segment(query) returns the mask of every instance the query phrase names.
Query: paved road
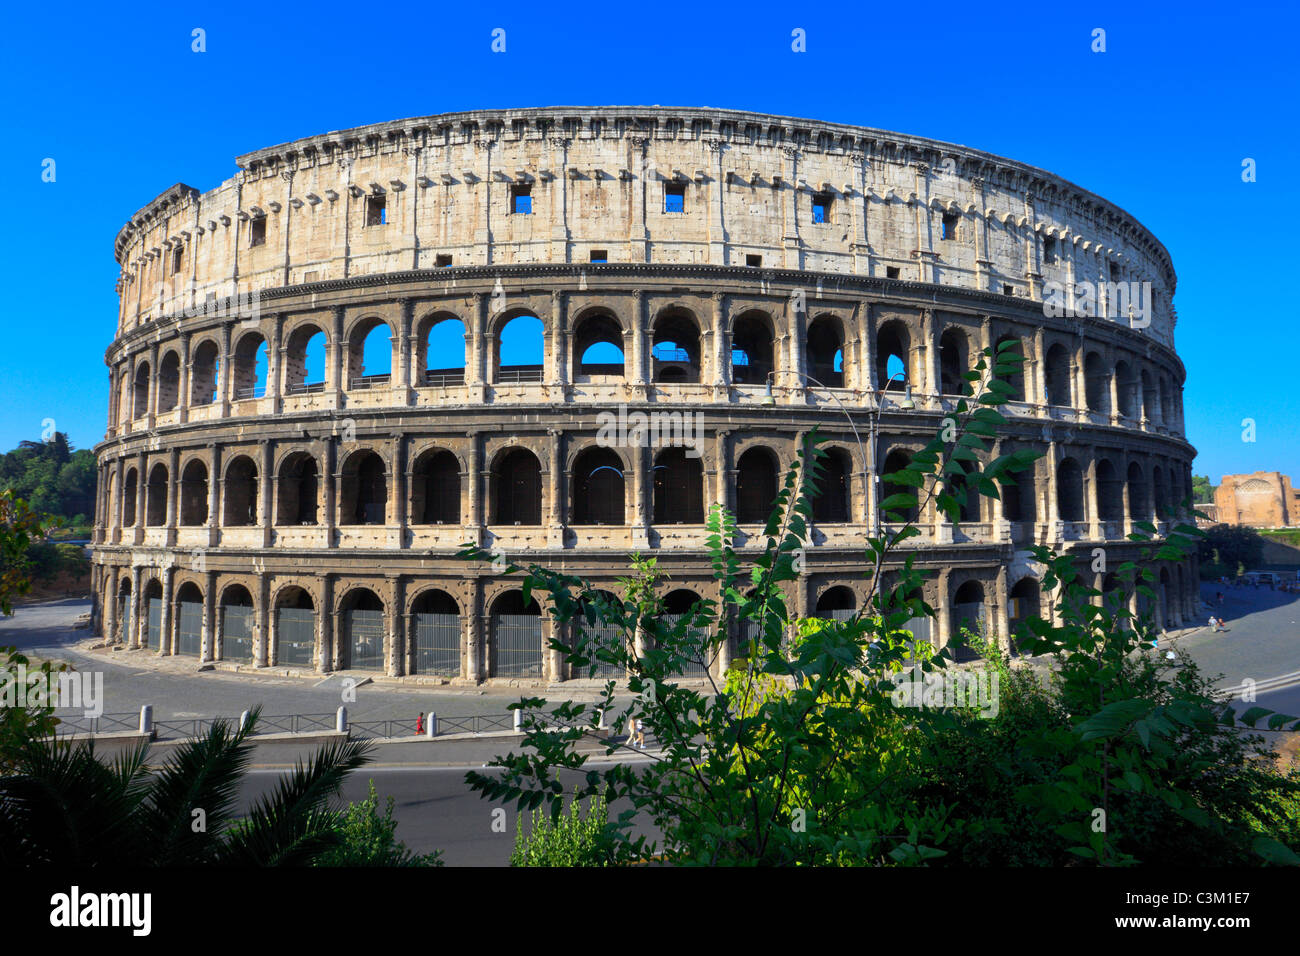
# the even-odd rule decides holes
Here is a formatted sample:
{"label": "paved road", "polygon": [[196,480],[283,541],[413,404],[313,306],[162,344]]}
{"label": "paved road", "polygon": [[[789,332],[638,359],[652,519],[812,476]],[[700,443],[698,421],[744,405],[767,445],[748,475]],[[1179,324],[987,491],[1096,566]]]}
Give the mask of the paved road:
{"label": "paved road", "polygon": [[[1300,595],[1262,589],[1233,587],[1225,588],[1212,584],[1203,584],[1201,590],[1203,601],[1215,603],[1215,614],[1224,618],[1228,632],[1214,632],[1208,627],[1209,607],[1202,613],[1206,623],[1180,632],[1174,639],[1178,648],[1193,657],[1208,676],[1223,675],[1220,686],[1239,685],[1247,677],[1258,682],[1295,672],[1300,679]],[[1225,595],[1221,610],[1214,599],[1218,591]]]}
{"label": "paved road", "polygon": [[[259,703],[267,715],[332,714],[342,702],[339,677],[290,677],[256,672],[198,671],[195,660],[173,658],[161,660],[147,651],[89,651],[89,631],[74,629],[76,618],[90,609],[88,600],[68,600],[20,607],[11,618],[0,618],[0,645],[15,645],[34,657],[67,660],[78,670],[104,673],[105,713],[138,712],[143,703],[153,705],[155,719],[235,716]],[[423,689],[372,682],[356,689],[356,702],[346,702],[352,720],[408,720],[413,734],[417,713],[432,711],[444,716],[505,715],[510,702],[518,701],[523,693],[542,695],[558,702],[567,699],[590,701],[597,695],[593,685],[583,690],[565,686],[560,694],[532,689],[445,687]]]}

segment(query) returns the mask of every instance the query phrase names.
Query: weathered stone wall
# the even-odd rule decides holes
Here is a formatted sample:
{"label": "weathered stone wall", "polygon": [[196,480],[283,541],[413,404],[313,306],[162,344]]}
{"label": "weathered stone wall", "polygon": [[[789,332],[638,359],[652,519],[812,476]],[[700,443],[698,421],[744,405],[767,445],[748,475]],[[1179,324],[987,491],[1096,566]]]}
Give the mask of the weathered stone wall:
{"label": "weathered stone wall", "polygon": [[1291,527],[1300,523],[1300,497],[1293,488],[1289,477],[1277,472],[1256,472],[1251,474],[1225,475],[1216,490],[1215,498],[1219,520],[1226,523],[1265,528]]}

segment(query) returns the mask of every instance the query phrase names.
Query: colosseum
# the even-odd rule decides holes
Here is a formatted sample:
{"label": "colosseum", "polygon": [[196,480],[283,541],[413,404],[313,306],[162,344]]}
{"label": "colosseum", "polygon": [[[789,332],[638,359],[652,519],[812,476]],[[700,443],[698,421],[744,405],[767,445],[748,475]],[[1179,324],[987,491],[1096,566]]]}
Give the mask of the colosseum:
{"label": "colosseum", "polygon": [[[582,576],[613,592],[634,551],[658,557],[669,614],[718,595],[704,547],[704,515],[717,502],[737,515],[745,549],[761,547],[760,524],[801,436],[816,426],[830,449],[828,488],[818,503],[793,606],[801,616],[844,614],[865,596],[864,536],[881,530],[882,476],[936,432],[978,350],[1014,338],[1026,359],[996,450],[1039,449],[1037,468],[1000,500],[971,501],[957,526],[926,505],[913,542],[936,618],[914,621],[919,635],[942,647],[967,622],[1005,638],[1027,614],[1051,613],[1026,548],[1043,543],[1089,556],[1103,546],[1112,566],[1137,554],[1125,535],[1189,492],[1193,449],[1183,435],[1183,367],[1174,349],[1174,268],[1162,243],[1123,209],[1046,171],[966,147],[860,127],[717,109],[586,107],[466,112],[390,122],[298,140],[239,156],[236,176],[207,192],[176,183],[133,215],[116,238],[120,305],[116,338],[106,352],[111,396],[100,474],[94,554],[95,625],[107,638],[160,654],[299,672],[361,671],[418,681],[546,683],[574,678],[548,645],[553,624],[499,570],[455,557],[464,542]],[[1195,615],[1195,564],[1160,566],[1156,622],[1172,628]],[[1119,295],[1129,287],[1150,292],[1143,319]],[[737,648],[735,629],[709,668],[724,669]],[[663,425],[628,431],[608,441],[610,421]]]}

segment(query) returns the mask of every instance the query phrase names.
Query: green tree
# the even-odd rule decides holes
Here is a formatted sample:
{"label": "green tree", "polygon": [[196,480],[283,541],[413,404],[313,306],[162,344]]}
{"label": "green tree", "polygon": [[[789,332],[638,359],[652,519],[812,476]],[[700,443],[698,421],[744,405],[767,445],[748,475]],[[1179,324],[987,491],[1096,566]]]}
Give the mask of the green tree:
{"label": "green tree", "polygon": [[1254,528],[1224,524],[1217,524],[1206,530],[1199,540],[1197,546],[1200,560],[1204,562],[1217,562],[1227,566],[1232,574],[1236,574],[1239,566],[1249,569],[1258,566],[1262,560],[1264,537]]}
{"label": "green tree", "polygon": [[1192,499],[1194,504],[1213,504],[1216,487],[1212,485],[1208,476],[1192,475]]}
{"label": "green tree", "polygon": [[418,856],[395,837],[397,822],[393,819],[394,797],[388,797],[385,811],[381,816],[378,806],[378,797],[373,779],[368,783],[368,795],[364,800],[350,803],[346,809],[334,815],[333,827],[339,838],[338,845],[326,851],[316,860],[314,865],[328,867],[378,867],[441,866],[440,851]]}
{"label": "green tree", "polygon": [[242,818],[237,815],[238,794],[253,753],[250,738],[260,713],[255,710],[240,730],[217,720],[203,737],[182,744],[160,767],[149,767],[147,742],[109,762],[96,755],[93,742],[76,744],[49,738],[27,738],[19,747],[14,767],[0,779],[0,865],[121,866],[178,866],[208,864],[256,866],[308,865],[340,845],[343,838],[327,802],[336,795],[346,774],[367,762],[370,745],[360,741],[345,741],[322,747],[307,763],[301,762]]}
{"label": "green tree", "polygon": [[518,827],[509,865],[516,867],[538,867],[609,866],[614,858],[607,804],[601,795],[590,798],[585,817],[581,812],[581,801],[576,800],[571,803],[567,814],[562,813],[554,817],[540,809],[533,811],[528,829]]}

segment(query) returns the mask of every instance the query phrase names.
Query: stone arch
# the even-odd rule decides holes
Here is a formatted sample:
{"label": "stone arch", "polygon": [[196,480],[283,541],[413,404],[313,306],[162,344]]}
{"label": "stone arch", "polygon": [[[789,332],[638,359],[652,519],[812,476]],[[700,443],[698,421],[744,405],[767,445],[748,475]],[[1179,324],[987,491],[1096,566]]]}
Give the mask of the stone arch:
{"label": "stone arch", "polygon": [[851,616],[856,612],[859,606],[859,601],[853,590],[849,587],[844,585],[833,585],[821,593],[816,602],[815,609],[815,616],[824,618],[841,619]]}
{"label": "stone arch", "polygon": [[263,397],[266,393],[267,379],[269,367],[269,347],[266,339],[258,330],[248,330],[238,337],[232,345],[231,388],[231,399],[236,400]]}
{"label": "stone arch", "polygon": [[730,331],[730,343],[732,358],[733,380],[734,384],[764,385],[775,368],[775,349],[776,329],[775,322],[769,314],[759,309],[749,309],[734,317]]}
{"label": "stone arch", "polygon": [[223,660],[250,663],[254,660],[254,636],[256,603],[250,590],[243,583],[233,582],[221,588],[217,610],[220,617],[220,639],[216,657]]}
{"label": "stone arch", "polygon": [[626,369],[627,358],[624,352],[625,329],[617,314],[603,306],[585,309],[574,318],[572,337],[572,367],[579,380],[587,380],[592,376],[606,376],[623,377]]}
{"label": "stone arch", "polygon": [[195,406],[203,406],[215,402],[220,368],[220,352],[218,344],[213,339],[204,339],[193,345],[190,374],[190,405]]}
{"label": "stone arch", "polygon": [[169,481],[169,473],[166,465],[160,462],[154,464],[149,471],[148,487],[146,493],[146,526],[164,526],[167,521]]}
{"label": "stone arch", "polygon": [[1112,462],[1107,458],[1103,457],[1096,462],[1096,503],[1098,519],[1104,521],[1117,521],[1123,519],[1123,482]]}
{"label": "stone arch", "polygon": [[436,310],[423,316],[415,325],[415,340],[416,346],[415,365],[422,384],[439,386],[463,384],[469,359],[466,341],[466,325],[462,318],[454,312],[443,310]]}
{"label": "stone arch", "polygon": [[1112,374],[1103,355],[1096,351],[1089,351],[1085,357],[1085,402],[1089,411],[1107,415],[1111,414],[1111,382]]}
{"label": "stone arch", "polygon": [[257,465],[250,456],[241,454],[234,457],[226,464],[223,482],[223,504],[222,525],[228,527],[254,525],[258,523],[258,501],[259,477]]}
{"label": "stone arch", "polygon": [[452,595],[437,585],[428,585],[412,595],[410,600],[411,638],[411,667],[413,673],[459,677],[461,672],[462,627],[460,606]]}
{"label": "stone arch", "polygon": [[876,336],[876,368],[878,387],[883,390],[893,390],[902,391],[914,381],[911,352],[911,333],[906,323],[901,319],[890,319],[879,325]]}
{"label": "stone arch", "polygon": [[1076,522],[1086,520],[1084,479],[1081,467],[1078,461],[1072,457],[1064,457],[1057,467],[1057,486],[1058,520]]}
{"label": "stone arch", "polygon": [[[493,372],[493,382],[505,384],[525,382],[542,382],[545,365],[546,322],[531,310],[521,308],[503,312],[491,323],[495,333],[491,340],[490,366]],[[508,357],[511,364],[505,364]]]}
{"label": "stone arch", "polygon": [[346,458],[340,471],[338,520],[340,525],[383,525],[388,523],[388,490],[387,485],[388,471],[386,459],[374,448],[362,448],[355,451]]}
{"label": "stone arch", "polygon": [[417,525],[459,525],[461,521],[461,464],[457,456],[447,448],[435,446],[423,449],[411,466],[410,522]]}
{"label": "stone arch", "polygon": [[657,313],[651,323],[650,329],[652,366],[652,381],[658,383],[699,383],[702,373],[701,324],[692,311],[680,306],[670,306]]}
{"label": "stone arch", "polygon": [[[326,385],[326,358],[330,344],[330,337],[326,330],[313,321],[303,321],[287,330],[284,360],[282,374],[285,393],[289,395],[325,390]],[[309,354],[319,352],[319,358]]]}
{"label": "stone arch", "polygon": [[[905,493],[913,495],[914,502],[919,502],[916,488],[892,482],[886,476],[908,467],[911,462],[911,452],[904,448],[895,447],[890,449],[884,457],[881,472],[881,502],[892,495]],[[905,508],[889,509],[888,514],[882,514],[882,520],[901,520],[905,522],[917,522],[919,515],[918,504],[915,503]]]}
{"label": "stone arch", "polygon": [[539,459],[530,449],[520,446],[511,446],[498,451],[490,470],[490,487],[492,511],[489,524],[500,525],[540,526],[542,511],[542,468]]}
{"label": "stone arch", "polygon": [[620,455],[612,449],[589,445],[577,453],[572,466],[573,510],[571,523],[575,525],[626,525],[626,466]]}
{"label": "stone arch", "polygon": [[1063,407],[1071,407],[1073,403],[1072,370],[1072,361],[1069,350],[1061,343],[1054,343],[1047,350],[1045,360],[1046,396],[1048,405]]}
{"label": "stone arch", "polygon": [[318,600],[311,590],[298,584],[285,584],[276,591],[272,599],[274,640],[269,642],[269,662],[284,666],[314,667],[317,656]]}
{"label": "stone arch", "polygon": [[191,580],[177,581],[174,600],[175,606],[173,617],[175,630],[173,649],[174,654],[200,658],[204,652],[203,642],[205,617],[204,596],[203,588],[196,582]]}
{"label": "stone arch", "polygon": [[163,413],[170,412],[176,408],[179,402],[180,360],[179,352],[174,349],[169,349],[164,352],[159,362],[158,391],[158,412]]}
{"label": "stone arch", "polygon": [[822,524],[847,523],[852,520],[852,478],[854,471],[852,455],[846,447],[835,445],[822,446],[825,454],[822,464],[822,475],[818,483],[818,495],[813,502],[814,523]]}
{"label": "stone arch", "polygon": [[341,624],[339,651],[344,669],[363,670],[384,670],[385,656],[388,634],[386,605],[381,596],[366,584],[356,584],[340,595],[338,604]]}
{"label": "stone arch", "polygon": [[956,325],[951,325],[944,329],[939,341],[940,389],[941,394],[950,395],[961,395],[967,383],[963,377],[970,367],[969,354],[969,340],[965,329]]}
{"label": "stone arch", "polygon": [[122,527],[133,527],[137,522],[138,475],[136,467],[130,467],[126,470],[123,483],[121,515],[122,514]]}
{"label": "stone arch", "polygon": [[377,314],[364,314],[356,318],[347,329],[345,335],[346,374],[345,387],[349,389],[367,388],[386,385],[392,382],[397,338],[391,326],[386,319]]}
{"label": "stone arch", "polygon": [[195,457],[188,460],[182,467],[179,491],[179,503],[180,507],[179,524],[183,526],[200,526],[206,524],[209,518],[209,473],[207,464],[202,459]]}
{"label": "stone arch", "polygon": [[136,367],[133,380],[132,399],[132,419],[143,418],[148,412],[150,383],[151,385],[149,361],[142,361]]}
{"label": "stone arch", "polygon": [[282,526],[310,526],[319,524],[320,493],[321,485],[317,459],[307,450],[295,450],[284,456],[279,465],[277,483],[276,524]]}
{"label": "stone arch", "polygon": [[490,628],[488,674],[495,678],[540,679],[543,675],[543,631],[541,609],[535,597],[530,597],[526,604],[521,590],[509,589],[497,595],[492,603],[489,614]]}
{"label": "stone arch", "polygon": [[[1024,339],[1012,333],[1005,333],[998,337],[994,345],[994,352],[995,358],[1004,356],[1008,352],[1013,351],[1023,360],[1028,358]],[[1027,400],[1027,392],[1025,386],[1025,361],[1015,362],[1015,370],[1005,375],[1005,380],[1012,390],[1009,400],[1022,402]],[[1004,351],[1001,346],[1009,342],[1014,342],[1016,347]]]}
{"label": "stone arch", "polygon": [[[950,635],[954,642],[960,640],[962,627],[976,634],[981,634],[987,614],[985,603],[985,591],[983,583],[976,579],[970,578],[957,585],[952,594],[950,609]],[[954,652],[957,659],[970,659],[974,655],[967,646],[963,645]]]}
{"label": "stone arch", "polygon": [[1137,418],[1141,402],[1141,384],[1140,379],[1133,365],[1128,361],[1121,359],[1115,365],[1115,375],[1119,407],[1118,411],[1120,415],[1129,418]]}
{"label": "stone arch", "polygon": [[1150,498],[1147,489],[1147,485],[1142,467],[1138,462],[1130,462],[1127,471],[1127,484],[1129,496],[1129,517],[1135,521],[1149,521],[1151,517]]}
{"label": "stone arch", "polygon": [[704,520],[703,470],[700,458],[690,458],[681,447],[661,450],[655,458],[652,473],[653,503],[653,519],[656,524],[701,524]]}
{"label": "stone arch", "polygon": [[765,524],[772,509],[780,482],[779,473],[780,465],[779,456],[772,448],[762,445],[753,445],[745,450],[737,459],[736,470],[736,521],[743,524]]}
{"label": "stone arch", "polygon": [[848,375],[848,364],[845,346],[846,339],[843,319],[832,313],[825,313],[818,316],[809,324],[807,332],[807,366],[814,385],[836,388],[845,386]]}

